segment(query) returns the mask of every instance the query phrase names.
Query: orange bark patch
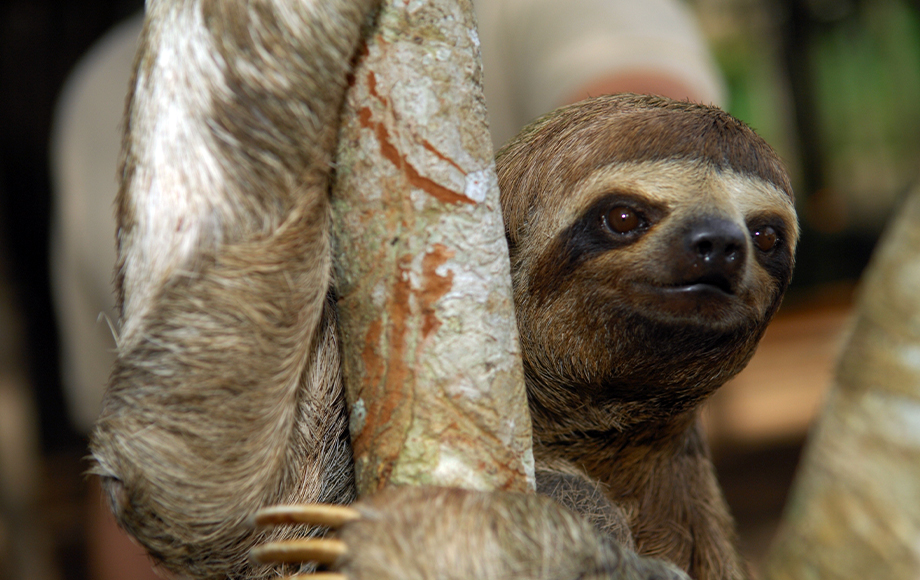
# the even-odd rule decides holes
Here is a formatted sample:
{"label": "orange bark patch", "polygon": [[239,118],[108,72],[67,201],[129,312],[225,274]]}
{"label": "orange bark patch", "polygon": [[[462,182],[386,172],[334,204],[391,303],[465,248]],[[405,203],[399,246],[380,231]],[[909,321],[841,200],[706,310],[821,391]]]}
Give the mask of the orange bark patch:
{"label": "orange bark patch", "polygon": [[372,96],[380,101],[384,106],[388,106],[388,100],[377,92],[377,81],[375,73],[372,71],[368,73],[368,90],[371,95]]}
{"label": "orange bark patch", "polygon": [[369,324],[365,333],[365,345],[361,355],[365,370],[361,396],[366,405],[367,414],[363,430],[353,437],[353,451],[356,458],[369,454],[373,449],[379,486],[384,486],[403,446],[411,414],[414,381],[409,363],[406,359],[407,343],[410,339],[411,309],[410,300],[412,292],[408,272],[412,256],[403,256],[397,260],[397,272],[383,316],[388,318],[384,344],[379,343],[384,332],[382,319],[378,318]]}
{"label": "orange bark patch", "polygon": [[[408,359],[415,350],[410,343],[427,337],[441,326],[442,322],[437,316],[436,303],[452,289],[454,274],[451,270],[441,276],[436,270],[454,256],[454,251],[442,244],[437,244],[421,258],[421,288],[412,289],[410,274],[412,255],[401,256],[397,261],[397,271],[388,294],[385,313],[368,324],[364,333],[364,347],[361,354],[364,370],[361,398],[365,401],[367,415],[362,432],[353,434],[353,450],[356,458],[367,457],[373,450],[373,467],[379,486],[384,486],[403,448],[412,414],[415,378],[412,367],[413,361]],[[412,311],[413,303],[418,305],[421,316],[421,337],[414,330],[417,319]]]}
{"label": "orange bark patch", "polygon": [[372,111],[368,107],[364,107],[359,110],[358,119],[361,126],[369,129],[373,129],[372,115]]}
{"label": "orange bark patch", "polygon": [[426,140],[422,140],[422,144],[424,148],[435,155],[440,159],[450,164],[465,174],[467,173],[454,161],[448,157],[443,154],[430,143]]}
{"label": "orange bark patch", "polygon": [[[400,154],[397,148],[392,142],[388,131],[383,123],[375,123],[374,127],[377,138],[380,145],[382,156],[401,169],[405,170],[405,166],[409,165]],[[413,180],[410,175],[410,182]]]}
{"label": "orange bark patch", "polygon": [[442,244],[435,244],[433,250],[425,254],[422,261],[422,280],[423,286],[419,293],[419,301],[423,318],[422,333],[425,338],[438,329],[442,324],[436,314],[435,304],[442,297],[451,290],[454,275],[452,271],[448,271],[446,276],[441,276],[437,274],[436,270],[453,256],[455,253]]}
{"label": "orange bark patch", "polygon": [[[400,169],[412,186],[425,192],[442,202],[453,204],[464,203],[475,204],[476,202],[463,194],[452,190],[422,175],[418,171],[399,151],[393,142],[386,126],[381,122],[374,122],[372,118],[372,111],[366,107],[359,110],[359,123],[364,127],[374,131],[380,145],[382,156]],[[388,100],[378,92],[376,77],[372,71],[367,77],[368,89],[369,93],[386,107],[390,106]],[[465,173],[457,164],[442,154],[427,141],[422,141],[423,146],[441,159],[446,161]]]}

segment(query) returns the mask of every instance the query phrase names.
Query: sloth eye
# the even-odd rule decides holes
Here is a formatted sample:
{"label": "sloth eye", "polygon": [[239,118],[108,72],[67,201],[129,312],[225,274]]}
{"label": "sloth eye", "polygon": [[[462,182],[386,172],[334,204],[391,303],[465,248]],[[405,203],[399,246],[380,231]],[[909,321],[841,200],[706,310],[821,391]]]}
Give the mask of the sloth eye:
{"label": "sloth eye", "polygon": [[639,228],[642,223],[640,216],[630,208],[623,206],[617,206],[610,210],[605,217],[605,221],[608,228],[615,233],[624,234],[631,232]]}
{"label": "sloth eye", "polygon": [[772,250],[776,245],[778,237],[776,230],[770,226],[763,226],[756,229],[752,232],[755,245],[762,251],[765,252]]}

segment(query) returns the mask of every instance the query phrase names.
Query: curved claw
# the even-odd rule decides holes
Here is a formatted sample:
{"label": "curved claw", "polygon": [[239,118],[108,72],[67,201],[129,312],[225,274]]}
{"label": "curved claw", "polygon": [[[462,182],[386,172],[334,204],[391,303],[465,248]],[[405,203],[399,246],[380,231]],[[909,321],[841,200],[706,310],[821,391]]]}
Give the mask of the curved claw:
{"label": "curved claw", "polygon": [[268,526],[286,524],[309,524],[334,528],[338,528],[350,522],[360,519],[362,515],[356,510],[347,506],[324,504],[296,504],[274,506],[261,509],[255,514],[254,521],[256,526]]}
{"label": "curved claw", "polygon": [[[250,556],[259,563],[267,564],[276,563],[298,563],[308,561],[324,564],[333,564],[341,556],[347,552],[347,547],[345,543],[336,539],[301,539],[266,543],[251,549]],[[310,576],[315,579],[315,574]]]}

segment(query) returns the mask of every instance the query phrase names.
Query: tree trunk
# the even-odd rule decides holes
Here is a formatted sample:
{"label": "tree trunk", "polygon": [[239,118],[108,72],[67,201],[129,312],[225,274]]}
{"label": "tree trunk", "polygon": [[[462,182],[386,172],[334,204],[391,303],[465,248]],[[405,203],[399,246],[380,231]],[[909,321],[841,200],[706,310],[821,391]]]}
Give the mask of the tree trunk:
{"label": "tree trunk", "polygon": [[822,416],[811,437],[781,528],[768,560],[766,579],[841,579],[884,578],[889,580],[916,579],[920,570],[920,188],[906,204],[878,248],[863,279],[853,333],[839,363],[835,385]]}
{"label": "tree trunk", "polygon": [[533,487],[531,432],[512,301],[509,263],[482,93],[478,38],[469,0],[386,0],[356,70],[345,108],[337,157],[337,181],[333,194],[336,276],[346,387],[359,493],[370,494],[386,485],[429,484],[479,489],[525,490]]}

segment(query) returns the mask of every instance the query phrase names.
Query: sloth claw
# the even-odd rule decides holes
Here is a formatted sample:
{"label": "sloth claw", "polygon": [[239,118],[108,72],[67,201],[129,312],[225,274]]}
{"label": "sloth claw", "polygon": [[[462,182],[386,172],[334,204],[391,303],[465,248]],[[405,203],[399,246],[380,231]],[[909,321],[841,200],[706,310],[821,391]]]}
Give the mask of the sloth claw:
{"label": "sloth claw", "polygon": [[262,564],[281,563],[297,563],[309,561],[324,564],[333,564],[336,560],[347,552],[347,545],[339,539],[300,539],[265,543],[252,549],[250,554],[253,559]]}
{"label": "sloth claw", "polygon": [[[347,546],[343,541],[332,538],[308,538],[302,539],[270,542],[254,547],[250,552],[250,556],[254,561],[264,564],[289,564],[311,562],[319,564],[332,565],[347,552]],[[253,519],[253,524],[260,527],[267,527],[290,524],[306,524],[336,529],[362,518],[357,510],[346,506],[326,504],[295,504],[268,507],[256,512]],[[337,573],[325,571],[286,577],[282,580],[347,580],[347,576]]]}
{"label": "sloth claw", "polygon": [[281,505],[264,508],[255,513],[254,522],[256,526],[270,526],[288,524],[309,524],[334,528],[339,528],[346,524],[362,518],[357,510],[346,506],[326,504],[295,504],[293,505]]}

